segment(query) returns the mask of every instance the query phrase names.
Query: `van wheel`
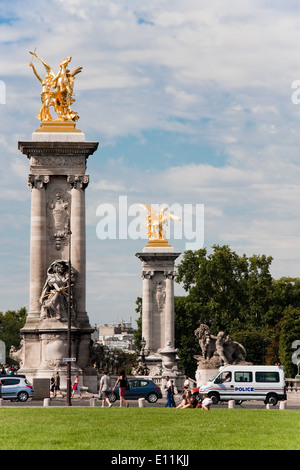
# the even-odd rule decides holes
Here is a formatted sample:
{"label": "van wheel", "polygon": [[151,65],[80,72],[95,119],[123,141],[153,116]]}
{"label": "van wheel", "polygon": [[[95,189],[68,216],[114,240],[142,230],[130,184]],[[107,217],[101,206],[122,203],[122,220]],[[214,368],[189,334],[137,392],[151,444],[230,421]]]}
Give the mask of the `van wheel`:
{"label": "van wheel", "polygon": [[213,392],[209,394],[208,393],[209,398],[213,401],[212,402],[214,405],[218,403],[219,399],[219,394],[214,392]]}
{"label": "van wheel", "polygon": [[266,404],[269,404],[275,406],[277,404],[278,400],[277,396],[275,394],[272,394],[268,395],[266,400]]}

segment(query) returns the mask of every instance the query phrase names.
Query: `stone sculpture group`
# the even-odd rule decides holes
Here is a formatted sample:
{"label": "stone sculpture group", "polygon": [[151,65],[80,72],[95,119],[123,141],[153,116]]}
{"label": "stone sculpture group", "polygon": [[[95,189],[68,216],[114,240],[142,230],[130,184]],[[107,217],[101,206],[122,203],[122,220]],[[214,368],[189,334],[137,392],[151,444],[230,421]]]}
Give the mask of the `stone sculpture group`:
{"label": "stone sculpture group", "polygon": [[199,363],[208,363],[216,367],[227,364],[234,364],[245,361],[246,353],[245,348],[239,343],[235,341],[228,335],[221,331],[216,336],[212,335],[209,327],[205,324],[201,324],[195,331],[195,335],[198,340],[202,352],[202,356],[195,356]]}

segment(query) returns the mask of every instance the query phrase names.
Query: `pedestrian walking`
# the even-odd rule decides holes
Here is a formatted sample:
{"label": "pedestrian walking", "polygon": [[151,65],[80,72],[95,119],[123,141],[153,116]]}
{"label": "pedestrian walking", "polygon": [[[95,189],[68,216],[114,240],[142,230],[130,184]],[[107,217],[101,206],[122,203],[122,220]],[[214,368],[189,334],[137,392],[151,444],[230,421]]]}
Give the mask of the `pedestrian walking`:
{"label": "pedestrian walking", "polygon": [[166,376],[166,382],[165,389],[166,393],[167,401],[166,407],[172,407],[172,384],[169,378],[169,376]]}
{"label": "pedestrian walking", "polygon": [[80,398],[82,398],[82,396],[80,388],[79,378],[77,374],[75,376],[74,382],[72,388],[72,397],[74,397],[76,391],[78,393]]}
{"label": "pedestrian walking", "polygon": [[174,380],[171,380],[171,407],[176,407],[175,398],[174,399],[175,395]]}
{"label": "pedestrian walking", "polygon": [[129,384],[125,373],[125,370],[121,370],[120,373],[116,383],[113,389],[113,391],[114,391],[118,384],[119,386],[120,406],[121,408],[123,404],[124,403],[126,407],[129,407],[129,403],[127,402],[125,398],[126,392],[129,388]]}
{"label": "pedestrian walking", "polygon": [[99,397],[100,400],[101,396],[102,393],[102,407],[106,406],[105,405],[105,401],[108,405],[108,407],[111,407],[112,405],[110,402],[109,397],[109,393],[111,386],[111,380],[108,374],[108,371],[106,370],[105,369],[104,374],[101,378],[100,382]]}
{"label": "pedestrian walking", "polygon": [[55,377],[55,385],[54,390],[55,392],[54,397],[57,396],[57,395],[59,392],[62,396],[63,398],[63,394],[60,389],[60,376],[58,371],[57,370]]}
{"label": "pedestrian walking", "polygon": [[54,399],[55,395],[55,379],[54,374],[52,374],[50,380],[50,391],[52,392],[52,396]]}

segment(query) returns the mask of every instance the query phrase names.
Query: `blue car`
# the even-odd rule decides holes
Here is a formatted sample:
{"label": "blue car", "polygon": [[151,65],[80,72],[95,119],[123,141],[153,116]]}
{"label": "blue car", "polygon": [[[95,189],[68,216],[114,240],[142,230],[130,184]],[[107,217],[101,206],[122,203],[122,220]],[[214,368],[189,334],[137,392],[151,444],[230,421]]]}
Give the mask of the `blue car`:
{"label": "blue car", "polygon": [[[128,380],[130,388],[126,392],[125,399],[132,400],[136,400],[140,398],[144,398],[150,403],[156,403],[157,400],[162,398],[162,394],[160,388],[152,381],[148,379],[140,378],[130,379]],[[117,386],[116,389],[109,394],[109,399],[112,403],[119,399],[119,386]]]}
{"label": "blue car", "polygon": [[33,387],[30,382],[26,379],[25,375],[0,375],[0,397],[7,400],[24,402],[28,400],[28,398],[34,398],[34,391]]}

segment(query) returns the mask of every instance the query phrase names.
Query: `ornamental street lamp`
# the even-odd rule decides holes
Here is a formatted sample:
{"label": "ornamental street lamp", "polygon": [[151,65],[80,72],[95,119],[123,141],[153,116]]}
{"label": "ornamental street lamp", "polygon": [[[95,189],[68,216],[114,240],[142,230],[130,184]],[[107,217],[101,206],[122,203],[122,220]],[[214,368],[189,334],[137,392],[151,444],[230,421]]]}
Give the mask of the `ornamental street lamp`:
{"label": "ornamental street lamp", "polygon": [[67,383],[66,406],[72,406],[71,399],[71,233],[70,220],[69,218],[67,233],[69,245],[68,275],[69,277],[68,280],[68,319],[67,340]]}

